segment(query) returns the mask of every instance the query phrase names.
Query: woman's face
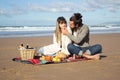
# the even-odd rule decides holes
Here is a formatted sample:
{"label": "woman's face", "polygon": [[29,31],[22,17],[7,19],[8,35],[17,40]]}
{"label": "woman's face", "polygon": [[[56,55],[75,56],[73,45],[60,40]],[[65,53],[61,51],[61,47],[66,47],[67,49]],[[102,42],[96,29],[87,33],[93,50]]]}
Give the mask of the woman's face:
{"label": "woman's face", "polygon": [[61,29],[63,29],[67,27],[67,24],[63,22],[60,22],[59,25]]}
{"label": "woman's face", "polygon": [[69,21],[69,25],[71,29],[75,28],[74,22],[73,21]]}

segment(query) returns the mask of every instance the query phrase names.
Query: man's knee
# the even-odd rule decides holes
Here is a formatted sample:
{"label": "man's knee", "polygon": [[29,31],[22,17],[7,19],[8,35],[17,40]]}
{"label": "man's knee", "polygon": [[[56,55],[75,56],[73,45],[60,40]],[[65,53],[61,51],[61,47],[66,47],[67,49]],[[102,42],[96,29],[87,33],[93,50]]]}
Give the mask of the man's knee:
{"label": "man's knee", "polygon": [[68,44],[67,48],[69,52],[72,48],[73,50],[73,44],[69,43],[71,44]]}
{"label": "man's knee", "polygon": [[102,52],[102,46],[100,44],[96,44],[96,48],[100,51],[98,52]]}

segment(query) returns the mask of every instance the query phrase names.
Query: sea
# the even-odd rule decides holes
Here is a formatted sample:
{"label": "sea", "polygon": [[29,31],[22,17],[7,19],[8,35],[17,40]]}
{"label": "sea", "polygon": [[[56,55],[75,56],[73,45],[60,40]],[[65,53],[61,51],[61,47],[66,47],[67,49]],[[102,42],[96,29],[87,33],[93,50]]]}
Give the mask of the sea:
{"label": "sea", "polygon": [[[52,36],[55,29],[55,25],[39,25],[35,26],[0,26],[0,38],[9,38],[24,37],[28,37],[43,36]],[[89,26],[90,32],[90,34],[100,34],[115,33],[120,33],[120,25],[91,25]]]}

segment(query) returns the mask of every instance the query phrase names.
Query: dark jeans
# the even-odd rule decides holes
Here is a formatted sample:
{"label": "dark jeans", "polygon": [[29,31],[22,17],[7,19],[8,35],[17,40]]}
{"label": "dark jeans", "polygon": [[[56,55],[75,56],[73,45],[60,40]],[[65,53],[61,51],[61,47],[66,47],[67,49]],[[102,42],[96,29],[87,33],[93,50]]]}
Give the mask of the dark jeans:
{"label": "dark jeans", "polygon": [[75,46],[75,45],[70,43],[70,45],[69,43],[67,47],[68,49],[68,50],[72,56],[74,54],[78,55],[82,55],[83,54],[79,54],[81,50],[83,53],[86,52],[88,49],[90,53],[92,55],[94,55],[102,52],[102,46],[99,44],[98,44],[91,46],[87,47],[83,47]]}

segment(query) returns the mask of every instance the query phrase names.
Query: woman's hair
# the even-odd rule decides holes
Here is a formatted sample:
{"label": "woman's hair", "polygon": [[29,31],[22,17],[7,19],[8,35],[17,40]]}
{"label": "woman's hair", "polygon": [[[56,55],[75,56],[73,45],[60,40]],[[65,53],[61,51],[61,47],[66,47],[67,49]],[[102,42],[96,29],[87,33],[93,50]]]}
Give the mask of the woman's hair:
{"label": "woman's hair", "polygon": [[56,27],[55,31],[54,31],[57,43],[60,41],[61,37],[61,30],[59,25],[60,23],[64,23],[67,24],[67,22],[65,18],[63,17],[58,17],[56,23]]}
{"label": "woman's hair", "polygon": [[70,21],[73,21],[76,28],[77,27],[81,27],[83,25],[82,20],[82,15],[79,13],[74,13],[74,14],[71,18],[70,16]]}

